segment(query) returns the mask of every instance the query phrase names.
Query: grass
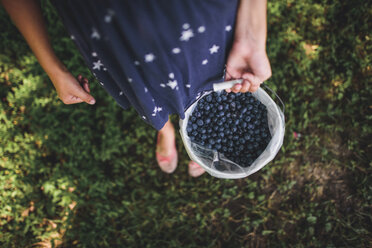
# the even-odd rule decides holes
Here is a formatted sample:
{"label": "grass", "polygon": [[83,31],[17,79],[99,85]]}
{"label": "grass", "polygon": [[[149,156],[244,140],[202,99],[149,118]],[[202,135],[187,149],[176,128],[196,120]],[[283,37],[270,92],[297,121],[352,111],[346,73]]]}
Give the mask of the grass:
{"label": "grass", "polygon": [[[179,167],[173,175],[165,175],[157,167],[154,156],[154,144],[155,130],[149,128],[133,110],[123,111],[100,87],[89,72],[48,1],[41,1],[54,49],[73,74],[83,73],[95,82],[91,87],[97,102],[93,107],[86,104],[65,105],[59,100],[52,85],[3,9],[0,10],[2,29],[0,43],[0,247],[7,247],[165,247],[368,247],[372,245],[371,232],[372,228],[371,111],[371,37],[370,6],[364,1],[342,2],[316,1],[299,2],[292,1],[268,1],[268,52],[274,74],[267,84],[281,96],[286,105],[286,135],[282,149],[274,160],[260,171],[247,178],[238,180],[223,180],[204,175],[196,180],[186,175],[188,158],[178,134],[177,139],[180,155]],[[177,126],[177,118],[173,116],[173,121]],[[293,132],[301,134],[295,139]]]}

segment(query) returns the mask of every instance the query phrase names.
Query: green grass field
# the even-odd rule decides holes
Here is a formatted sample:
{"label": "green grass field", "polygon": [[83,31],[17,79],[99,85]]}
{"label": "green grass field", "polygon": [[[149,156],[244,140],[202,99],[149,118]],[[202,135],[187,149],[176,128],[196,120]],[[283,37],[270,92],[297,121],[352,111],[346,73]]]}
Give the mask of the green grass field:
{"label": "green grass field", "polygon": [[[43,10],[55,51],[74,75],[81,73],[90,78],[92,93],[98,102],[93,106],[85,104],[65,105],[58,99],[55,89],[4,10],[0,8],[1,37],[0,42],[0,247],[115,247],[372,247],[372,241],[372,124],[372,64],[371,7],[367,1],[327,1],[323,0],[285,1],[274,0],[268,2],[268,52],[274,74],[267,84],[278,93],[286,104],[286,133],[283,146],[274,161],[248,178],[236,180],[221,180],[207,175],[194,179],[187,175],[188,157],[178,136],[180,162],[175,174],[164,175],[156,165],[154,145],[155,130],[143,122],[133,110],[123,111],[93,78],[48,1],[42,1]],[[294,138],[293,132],[300,134],[299,138]],[[176,126],[178,118],[172,117]]]}

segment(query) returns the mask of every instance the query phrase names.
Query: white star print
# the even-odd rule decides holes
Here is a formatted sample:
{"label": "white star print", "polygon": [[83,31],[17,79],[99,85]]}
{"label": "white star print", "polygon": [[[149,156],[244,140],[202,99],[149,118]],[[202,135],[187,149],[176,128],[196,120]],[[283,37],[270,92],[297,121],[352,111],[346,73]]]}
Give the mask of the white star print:
{"label": "white star print", "polygon": [[202,64],[205,65],[208,63],[208,60],[206,59],[202,61]]}
{"label": "white star print", "polygon": [[141,65],[140,64],[140,62],[138,61],[134,61],[134,64],[137,66]]}
{"label": "white star print", "polygon": [[93,62],[93,70],[97,69],[100,70],[102,65],[103,66],[104,66],[99,59],[97,62]]}
{"label": "white star print", "polygon": [[127,79],[129,83],[132,83],[133,81],[133,79],[129,77]]}
{"label": "white star print", "polygon": [[141,117],[145,120],[146,120],[146,117],[144,116]]}
{"label": "white star print", "polygon": [[148,91],[148,90],[145,86],[144,89],[145,93],[149,92]]}
{"label": "white star print", "polygon": [[106,69],[104,66],[103,71],[107,71],[107,67]]}
{"label": "white star print", "polygon": [[101,82],[99,83],[103,86],[105,84]]}
{"label": "white star print", "polygon": [[74,35],[72,35],[69,37],[73,40],[75,40],[75,39]]}
{"label": "white star print", "polygon": [[232,27],[229,25],[225,27],[225,29],[227,32],[231,31]]}
{"label": "white star print", "polygon": [[100,39],[100,35],[96,29],[94,28],[92,28],[92,32],[91,37],[93,40],[94,38],[98,40]]}
{"label": "white star print", "polygon": [[201,33],[205,32],[205,28],[206,29],[204,26],[200,26],[198,29],[198,32]]}
{"label": "white star print", "polygon": [[155,106],[155,107],[153,111],[152,116],[156,116],[157,113],[163,110],[161,109],[163,108]]}
{"label": "white star print", "polygon": [[169,76],[169,78],[174,79],[174,73],[170,73]]}
{"label": "white star print", "polygon": [[154,54],[150,53],[148,54],[146,54],[145,57],[145,62],[150,63],[148,62],[152,62],[155,58]]}
{"label": "white star print", "polygon": [[187,29],[189,30],[182,31],[182,34],[180,38],[181,41],[187,41],[194,36],[192,29]]}
{"label": "white star print", "polygon": [[217,53],[219,48],[220,47],[215,45],[215,44],[209,49],[210,53],[210,54]]}
{"label": "white star print", "polygon": [[190,88],[192,86],[189,84],[184,85],[188,88]]}
{"label": "white star print", "polygon": [[181,52],[181,49],[177,47],[178,48],[173,48],[172,51],[173,54],[177,54]]}
{"label": "white star print", "polygon": [[106,23],[110,23],[112,19],[112,18],[114,15],[114,11],[110,9],[107,10],[107,15],[105,15],[105,19],[104,17]]}
{"label": "white star print", "polygon": [[176,80],[169,80],[167,86],[169,86],[173,91],[178,85]]}
{"label": "white star print", "polygon": [[92,54],[90,54],[94,57],[97,57],[97,53],[96,52],[92,52]]}
{"label": "white star print", "polygon": [[187,23],[184,23],[182,27],[184,28],[182,29],[187,29],[191,26]]}
{"label": "white star print", "polygon": [[164,88],[165,87],[167,86],[164,84],[160,84],[160,86]]}
{"label": "white star print", "polygon": [[120,96],[124,94],[123,93],[121,90],[119,93]]}

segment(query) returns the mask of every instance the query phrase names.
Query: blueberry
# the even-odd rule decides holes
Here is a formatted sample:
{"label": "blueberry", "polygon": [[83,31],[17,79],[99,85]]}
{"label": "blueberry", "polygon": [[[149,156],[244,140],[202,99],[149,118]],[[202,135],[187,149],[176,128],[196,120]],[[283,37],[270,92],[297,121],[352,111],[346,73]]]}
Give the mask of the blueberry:
{"label": "blueberry", "polygon": [[210,143],[211,145],[215,144],[215,140],[213,139],[209,139],[208,143],[209,141],[209,145]]}
{"label": "blueberry", "polygon": [[216,101],[220,103],[222,100],[222,99],[219,95],[216,99]]}
{"label": "blueberry", "polygon": [[226,114],[222,111],[218,113],[218,116],[224,116]]}
{"label": "blueberry", "polygon": [[212,96],[211,95],[207,95],[206,97],[206,101],[209,102],[213,101],[212,100]]}
{"label": "blueberry", "polygon": [[228,94],[228,99],[234,100],[235,99],[235,95],[232,93],[230,94]]}
{"label": "blueberry", "polygon": [[201,113],[197,111],[198,112],[193,113],[195,114],[195,117],[200,118],[201,117]]}
{"label": "blueberry", "polygon": [[210,106],[208,104],[204,106],[204,110],[209,111],[210,110]]}
{"label": "blueberry", "polygon": [[203,120],[199,119],[197,121],[197,125],[199,126],[203,126],[204,124]]}
{"label": "blueberry", "polygon": [[248,141],[252,138],[251,137],[249,134],[245,134],[244,137],[245,140]]}
{"label": "blueberry", "polygon": [[254,125],[252,124],[248,124],[248,129],[253,129],[254,127]]}
{"label": "blueberry", "polygon": [[194,123],[193,122],[192,127],[194,130],[198,129],[198,125]]}
{"label": "blueberry", "polygon": [[217,135],[222,138],[226,135],[222,132],[221,132]]}
{"label": "blueberry", "polygon": [[218,110],[221,111],[224,109],[223,105],[218,105]]}
{"label": "blueberry", "polygon": [[219,127],[216,125],[214,127],[213,125],[213,130],[216,131],[217,131]]}
{"label": "blueberry", "polygon": [[193,129],[192,126],[188,126],[187,128],[187,132],[190,133],[191,133]]}
{"label": "blueberry", "polygon": [[206,140],[207,139],[207,135],[205,134],[204,133],[201,137],[201,140]]}
{"label": "blueberry", "polygon": [[206,132],[206,129],[204,128],[203,128],[199,131],[203,134],[207,133]]}
{"label": "blueberry", "polygon": [[223,147],[222,146],[221,144],[216,144],[216,146],[215,146],[217,150],[219,150]]}

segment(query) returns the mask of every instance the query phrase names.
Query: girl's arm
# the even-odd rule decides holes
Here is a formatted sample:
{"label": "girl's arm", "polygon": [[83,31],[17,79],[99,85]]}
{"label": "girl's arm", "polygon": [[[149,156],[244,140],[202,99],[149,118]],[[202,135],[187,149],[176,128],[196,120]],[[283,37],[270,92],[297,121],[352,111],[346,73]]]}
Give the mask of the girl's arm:
{"label": "girl's arm", "polygon": [[[56,56],[52,48],[49,40],[39,4],[36,0],[0,0],[4,7],[32,50],[40,64],[51,80],[57,91],[59,98],[66,104],[78,103],[83,101],[94,105],[95,99],[88,93],[90,92],[87,79],[83,78],[79,75],[78,79],[80,83],[76,80]],[[82,87],[79,83],[83,84],[84,90]]]}
{"label": "girl's arm", "polygon": [[237,15],[234,40],[232,48],[228,57],[226,68],[226,80],[239,79],[243,79],[243,84],[236,84],[233,88],[226,90],[228,91],[239,92],[256,91],[262,82],[268,79],[271,75],[271,67],[266,52],[266,32],[267,34],[266,7],[267,3],[266,0],[240,0]]}

